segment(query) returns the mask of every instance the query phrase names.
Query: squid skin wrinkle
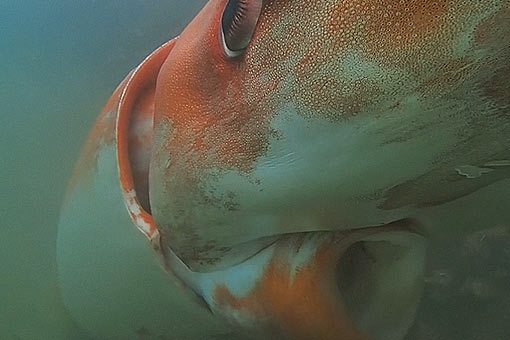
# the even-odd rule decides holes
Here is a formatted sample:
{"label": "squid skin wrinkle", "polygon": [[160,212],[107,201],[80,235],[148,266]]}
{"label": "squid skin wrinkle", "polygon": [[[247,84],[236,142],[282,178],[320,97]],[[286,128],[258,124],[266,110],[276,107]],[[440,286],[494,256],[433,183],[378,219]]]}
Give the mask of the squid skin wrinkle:
{"label": "squid skin wrinkle", "polygon": [[[101,112],[77,162],[61,213],[57,243],[59,283],[63,300],[75,322],[95,338],[124,339],[141,335],[175,339],[403,339],[414,319],[422,295],[427,236],[453,235],[484,226],[469,225],[473,207],[495,183],[507,183],[510,175],[510,0],[423,0],[396,1],[392,0],[210,0],[179,36],[160,46],[125,77]],[[461,227],[441,213],[455,206]],[[497,225],[499,216],[490,215],[484,221]]]}

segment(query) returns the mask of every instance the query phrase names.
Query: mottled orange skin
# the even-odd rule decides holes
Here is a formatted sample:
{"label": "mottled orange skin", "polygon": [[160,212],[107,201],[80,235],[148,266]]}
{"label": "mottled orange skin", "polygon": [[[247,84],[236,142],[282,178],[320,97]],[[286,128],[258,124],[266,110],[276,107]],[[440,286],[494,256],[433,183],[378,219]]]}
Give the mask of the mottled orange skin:
{"label": "mottled orange skin", "polygon": [[[379,228],[370,228],[359,231],[333,234],[322,234],[323,238],[319,245],[310,252],[310,235],[303,234],[284,236],[278,242],[269,262],[263,268],[262,274],[248,294],[235,294],[226,285],[220,284],[216,286],[213,292],[214,303],[212,309],[234,320],[249,329],[256,329],[270,339],[289,339],[354,340],[371,339],[365,330],[358,329],[359,325],[353,320],[344,302],[345,298],[339,288],[339,282],[351,280],[343,271],[340,275],[339,266],[343,265],[339,260],[353,244],[369,236],[387,232],[399,232],[413,230],[412,225],[407,221]],[[309,247],[305,251],[309,256],[305,262],[296,264],[295,259],[303,249]],[[400,313],[397,307],[390,304],[388,313]],[[363,285],[364,281],[357,284]]]}
{"label": "mottled orange skin", "polygon": [[[485,65],[508,72],[508,0],[474,2],[466,0],[414,1],[373,0],[369,1],[301,0],[266,0],[251,44],[243,55],[235,59],[225,58],[219,38],[219,23],[226,0],[211,1],[183,33],[159,74],[155,103],[155,138],[152,152],[153,176],[153,207],[164,237],[179,255],[197,265],[215,262],[231,249],[229,245],[202,237],[201,231],[213,227],[196,222],[204,207],[217,206],[219,211],[236,210],[239,206],[236,192],[214,193],[217,189],[209,188],[228,171],[237,172],[249,182],[257,183],[259,179],[253,175],[260,159],[268,154],[272,141],[286,138],[271,125],[285,105],[292,104],[297,114],[313,122],[325,119],[339,127],[369,116],[374,124],[382,122],[388,113],[400,113],[401,122],[396,122],[391,132],[386,124],[381,124],[382,145],[400,144],[433,130],[443,122],[454,120],[458,136],[457,147],[438,152],[437,168],[369,195],[386,197],[379,207],[383,210],[392,210],[414,205],[420,206],[435,205],[460,197],[507,176],[499,171],[465,185],[454,169],[460,164],[475,164],[481,166],[488,161],[508,157],[500,146],[474,151],[472,145],[486,143],[487,136],[479,134],[478,129],[483,125],[500,137],[493,139],[496,144],[508,143],[508,90],[499,71],[490,76]],[[482,93],[479,100],[494,104],[494,109],[473,108],[473,112],[456,112],[457,107],[447,108],[454,101],[472,100],[471,93]],[[414,95],[423,111],[422,119],[409,118],[403,100]],[[488,22],[494,27],[483,41],[478,37]],[[443,117],[436,112],[441,105],[445,105]],[[371,67],[375,70],[367,75],[364,70]],[[483,116],[477,110],[489,110]]]}
{"label": "mottled orange skin", "polygon": [[[509,176],[508,170],[499,170],[468,182],[454,170],[456,166],[468,164],[482,166],[488,162],[509,159],[510,55],[510,2],[506,0],[471,1],[467,0],[266,0],[251,43],[241,56],[229,59],[223,50],[220,34],[220,23],[227,0],[211,0],[166,52],[145,62],[121,84],[100,116],[77,166],[74,182],[81,181],[94,170],[98,152],[104,146],[115,145],[118,153],[119,179],[132,218],[148,237],[161,244],[164,255],[174,252],[186,266],[198,272],[208,272],[242,262],[283,234],[367,227],[362,223],[345,226],[352,212],[339,205],[346,202],[378,201],[372,213],[405,210],[398,218],[412,217],[405,209],[449,202]],[[280,157],[271,153],[271,147],[287,138],[273,123],[281,118],[290,105],[290,112],[311,125],[327,122],[328,127],[342,127],[362,120],[375,128],[371,132],[381,138],[380,146],[404,145],[419,138],[452,128],[452,144],[436,150],[435,158],[416,173],[368,193],[360,192],[347,199],[334,195],[342,186],[331,188],[331,199],[324,193],[328,188],[309,188],[308,192],[316,190],[299,208],[287,195],[294,187],[282,187],[280,194],[270,202],[259,202],[258,192],[242,191],[233,185],[224,190],[220,183],[228,174],[245,185],[268,190],[255,173],[265,166],[275,172],[293,167],[284,162],[261,164],[263,157]],[[287,254],[279,254],[272,259],[249,295],[236,297],[224,286],[216,287],[213,299],[219,307],[248,313],[262,325],[291,339],[363,339],[351,325],[332,278],[339,255],[339,247],[329,244],[318,251],[304,267],[292,277]],[[247,216],[269,217],[250,229],[236,220],[247,209]],[[344,145],[326,145],[332,158]],[[394,215],[382,215],[377,224],[387,224]],[[303,207],[313,210],[312,216],[295,213]],[[309,145],[321,136],[301,136]],[[414,97],[418,113],[406,102],[409,97]],[[311,173],[305,181],[331,174]],[[380,169],[381,173],[394,169],[394,163]],[[277,217],[272,216],[271,204],[277,207]],[[290,144],[287,156],[296,152]],[[318,223],[308,226],[306,217]],[[144,230],[140,219],[150,227]],[[295,186],[308,184],[296,181]]]}
{"label": "mottled orange skin", "polygon": [[[160,108],[155,116],[156,125],[171,121],[172,137],[162,142],[170,154],[178,152],[192,156],[181,161],[191,162],[196,166],[235,169],[249,171],[258,157],[267,149],[268,138],[275,133],[268,124],[279,104],[294,97],[310,111],[334,119],[346,119],[369,108],[386,95],[374,82],[360,78],[351,82],[339,83],[337,77],[326,78],[315,72],[333,59],[342,58],[349,49],[354,48],[385,67],[403,67],[420,80],[421,86],[409,88],[405,81],[394,89],[398,93],[420,90],[425,97],[432,91],[448,91],[471,76],[479,63],[466,57],[454,58],[450,42],[469,25],[476,24],[472,50],[500,48],[500,54],[485,60],[490,66],[503,69],[481,85],[488,97],[507,105],[509,100],[504,81],[509,66],[502,60],[510,54],[501,37],[508,36],[509,3],[505,1],[492,1],[472,3],[465,1],[354,1],[316,1],[312,4],[303,0],[266,0],[255,36],[245,55],[235,60],[226,59],[218,37],[219,22],[226,0],[210,2],[205,9],[185,31],[179,40],[177,49],[171,54],[158,74],[158,95],[156,103]],[[76,166],[76,178],[92,170],[100,143],[111,144],[118,101],[125,84],[125,80],[114,93],[101,113]],[[297,75],[296,83],[287,92],[281,89],[283,79],[290,73]],[[152,92],[140,112],[148,117],[152,116],[154,101]],[[294,38],[282,45],[271,33],[279,30]],[[148,136],[134,137],[132,143],[144,144],[145,149],[152,139]],[[289,67],[282,67],[295,56],[299,60]],[[499,3],[502,8],[491,14],[491,8]],[[196,153],[181,152],[185,147],[192,148]],[[484,20],[474,19],[486,12]],[[398,100],[391,104],[398,108]]]}
{"label": "mottled orange skin", "polygon": [[275,255],[266,269],[264,275],[248,297],[234,297],[226,286],[218,286],[215,291],[214,298],[219,307],[226,309],[230,308],[242,313],[248,313],[259,322],[258,327],[266,327],[274,338],[303,340],[310,339],[337,340],[357,340],[366,339],[355,329],[345,308],[341,303],[342,298],[336,285],[335,273],[336,267],[341,251],[341,246],[333,242],[322,246],[308,263],[293,275],[287,262],[290,256],[283,251]]}
{"label": "mottled orange skin", "polygon": [[256,109],[255,103],[246,103],[243,97],[245,79],[250,76],[244,73],[242,59],[228,60],[223,52],[218,34],[222,11],[227,1],[211,1],[186,29],[179,38],[174,51],[166,61],[160,72],[157,88],[155,126],[164,125],[167,119],[171,119],[172,129],[172,138],[159,141],[168,152],[187,153],[188,149],[193,153],[193,160],[189,159],[184,160],[196,165],[211,162],[221,166],[240,168],[248,170],[254,159],[264,151],[263,141],[252,128],[264,121]]}

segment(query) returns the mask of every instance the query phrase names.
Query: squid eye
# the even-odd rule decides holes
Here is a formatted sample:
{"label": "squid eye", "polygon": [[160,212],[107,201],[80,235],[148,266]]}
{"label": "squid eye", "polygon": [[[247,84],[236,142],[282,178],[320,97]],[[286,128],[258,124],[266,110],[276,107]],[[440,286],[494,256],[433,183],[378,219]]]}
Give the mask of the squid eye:
{"label": "squid eye", "polygon": [[243,52],[248,46],[251,40],[257,24],[261,11],[263,0],[229,0],[229,1],[223,13],[221,29],[223,46],[225,52],[228,57],[236,57],[242,54]]}

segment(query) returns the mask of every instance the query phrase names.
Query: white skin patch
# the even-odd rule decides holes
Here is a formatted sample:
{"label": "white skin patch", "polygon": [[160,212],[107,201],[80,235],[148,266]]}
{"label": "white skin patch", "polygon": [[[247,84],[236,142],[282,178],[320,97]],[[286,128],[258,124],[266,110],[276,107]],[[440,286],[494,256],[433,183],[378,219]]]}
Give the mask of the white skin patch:
{"label": "white skin patch", "polygon": [[294,278],[299,269],[304,267],[312,260],[321,244],[323,244],[325,239],[331,236],[326,233],[312,233],[306,235],[302,245],[292,244],[292,248],[289,253],[294,254],[289,258],[290,264],[291,283],[294,282]]}
{"label": "white skin patch", "polygon": [[458,167],[455,169],[458,173],[458,174],[466,177],[470,179],[472,179],[480,177],[484,174],[487,173],[494,171],[493,169],[476,167],[477,166],[465,165],[463,166]]}
{"label": "white skin patch", "polygon": [[221,38],[223,49],[226,55],[230,58],[234,58],[239,56],[244,52],[242,51],[234,51],[228,48],[227,43],[226,45],[225,37],[223,31],[221,33]]}
{"label": "white skin patch", "polygon": [[124,198],[126,206],[137,228],[145,235],[150,239],[153,239],[155,236],[153,230],[152,232],[151,224],[144,219],[141,213],[142,211],[140,206],[136,199],[136,193],[133,189],[129,191],[124,193]]}
{"label": "white skin patch", "polygon": [[167,264],[183,282],[206,301],[209,306],[214,306],[214,296],[215,290],[218,286],[225,285],[234,296],[242,297],[249,294],[263,275],[266,267],[272,259],[276,245],[272,245],[244,262],[226,269],[207,273],[202,273],[191,271],[175,254],[171,249],[168,249]]}

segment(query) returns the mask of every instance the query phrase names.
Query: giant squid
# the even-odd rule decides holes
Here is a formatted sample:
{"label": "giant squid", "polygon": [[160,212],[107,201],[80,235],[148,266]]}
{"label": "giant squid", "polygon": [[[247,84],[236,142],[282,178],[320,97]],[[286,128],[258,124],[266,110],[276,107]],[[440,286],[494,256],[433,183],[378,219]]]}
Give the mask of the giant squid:
{"label": "giant squid", "polygon": [[[77,162],[62,209],[57,242],[59,285],[64,304],[77,324],[96,338],[233,339],[402,339],[413,322],[421,298],[429,234],[458,232],[469,226],[446,223],[435,211],[463,200],[476,201],[478,192],[509,179],[510,169],[510,1],[506,0],[210,0],[179,36],[160,46],[125,77],[101,112]],[[501,210],[510,208],[510,202],[501,202]]]}

